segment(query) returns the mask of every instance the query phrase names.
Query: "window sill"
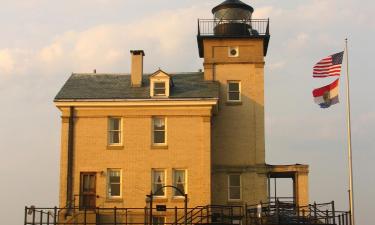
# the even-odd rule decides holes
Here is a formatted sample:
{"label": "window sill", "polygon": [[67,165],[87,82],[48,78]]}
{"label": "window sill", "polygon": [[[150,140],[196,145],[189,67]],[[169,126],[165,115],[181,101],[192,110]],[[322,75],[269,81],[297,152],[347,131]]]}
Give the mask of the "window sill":
{"label": "window sill", "polygon": [[107,197],[106,202],[123,202],[123,198],[108,198]]}
{"label": "window sill", "polygon": [[107,145],[107,150],[123,150],[124,148],[124,146],[122,145]]}
{"label": "window sill", "polygon": [[172,198],[172,202],[184,202],[185,200],[186,199],[182,196],[173,196]]}
{"label": "window sill", "polygon": [[153,145],[155,144],[151,145],[151,149],[168,149],[168,145],[164,144],[166,145]]}
{"label": "window sill", "polygon": [[242,105],[242,101],[228,101],[227,100],[226,105],[231,106],[235,106]]}
{"label": "window sill", "polygon": [[169,98],[169,96],[165,95],[155,95],[150,97],[154,98]]}

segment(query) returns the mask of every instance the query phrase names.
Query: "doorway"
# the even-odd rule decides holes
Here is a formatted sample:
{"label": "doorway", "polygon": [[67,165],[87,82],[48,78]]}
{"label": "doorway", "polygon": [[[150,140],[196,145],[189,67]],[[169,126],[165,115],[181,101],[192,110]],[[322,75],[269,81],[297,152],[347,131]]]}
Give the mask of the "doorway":
{"label": "doorway", "polygon": [[80,179],[80,209],[95,209],[96,205],[96,173],[94,172],[81,172]]}

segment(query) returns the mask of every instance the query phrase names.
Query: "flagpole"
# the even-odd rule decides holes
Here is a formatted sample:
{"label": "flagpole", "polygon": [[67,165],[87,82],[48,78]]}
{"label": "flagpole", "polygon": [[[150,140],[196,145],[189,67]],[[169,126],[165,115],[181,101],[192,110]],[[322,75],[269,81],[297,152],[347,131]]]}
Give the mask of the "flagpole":
{"label": "flagpole", "polygon": [[345,42],[345,48],[346,68],[346,102],[347,108],[346,112],[347,116],[347,132],[348,138],[347,136],[348,144],[347,142],[348,148],[348,157],[349,177],[349,200],[351,219],[351,225],[355,225],[354,208],[354,204],[353,183],[353,179],[352,158],[352,154],[351,133],[351,120],[350,103],[350,99],[349,90],[350,92],[349,83],[349,79],[348,50],[348,41],[346,37]]}

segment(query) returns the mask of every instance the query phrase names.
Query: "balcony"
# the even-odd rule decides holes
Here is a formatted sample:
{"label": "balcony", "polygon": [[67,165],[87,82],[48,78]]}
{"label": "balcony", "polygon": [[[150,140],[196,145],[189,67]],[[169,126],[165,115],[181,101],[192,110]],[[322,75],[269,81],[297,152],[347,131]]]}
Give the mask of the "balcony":
{"label": "balcony", "polygon": [[208,38],[241,38],[264,39],[264,55],[266,55],[269,41],[270,37],[269,26],[269,19],[262,19],[240,20],[232,20],[224,19],[220,20],[216,19],[198,19],[198,33],[197,37],[200,57],[203,57],[203,39]]}
{"label": "balcony", "polygon": [[269,36],[269,19],[263,19],[241,20],[226,20],[204,19],[198,19],[198,36],[208,36],[231,37],[242,37],[263,36]]}

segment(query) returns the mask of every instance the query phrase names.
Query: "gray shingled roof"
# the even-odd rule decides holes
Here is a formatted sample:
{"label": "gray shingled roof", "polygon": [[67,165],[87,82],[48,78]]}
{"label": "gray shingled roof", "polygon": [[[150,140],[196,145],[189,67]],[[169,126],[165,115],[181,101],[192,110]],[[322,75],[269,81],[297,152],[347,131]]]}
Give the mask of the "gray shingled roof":
{"label": "gray shingled roof", "polygon": [[[64,100],[71,100],[110,99],[150,99],[150,95],[149,74],[143,76],[143,83],[142,87],[131,87],[130,74],[72,74],[58,93],[55,98],[55,101]],[[217,82],[209,81],[204,81],[202,72],[198,72],[194,73],[182,73],[170,74],[173,81],[173,86],[170,94],[170,98],[218,98],[219,89],[219,85]]]}

